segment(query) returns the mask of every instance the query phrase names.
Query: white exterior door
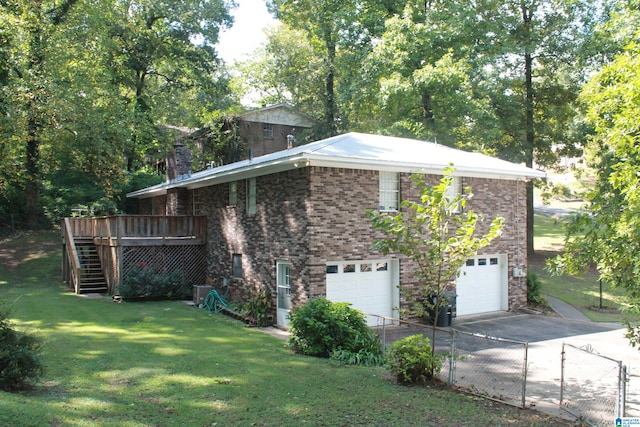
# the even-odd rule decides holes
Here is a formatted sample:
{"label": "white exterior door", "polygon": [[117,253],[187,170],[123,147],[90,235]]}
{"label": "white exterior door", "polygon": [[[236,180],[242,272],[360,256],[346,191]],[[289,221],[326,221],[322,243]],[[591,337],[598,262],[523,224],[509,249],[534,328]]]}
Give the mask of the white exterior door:
{"label": "white exterior door", "polygon": [[[397,261],[391,260],[381,260],[363,261],[339,261],[327,263],[326,272],[327,299],[336,302],[346,302],[351,303],[353,307],[367,314],[374,314],[389,317],[394,317],[394,307],[398,307],[399,293],[397,285]],[[378,318],[374,316],[367,316],[367,323],[371,326],[378,325]]]}
{"label": "white exterior door", "polygon": [[481,255],[468,260],[457,280],[456,293],[457,293],[456,310],[458,316],[504,310],[508,310],[507,255]]}
{"label": "white exterior door", "polygon": [[277,262],[276,266],[277,282],[277,325],[288,328],[289,326],[289,316],[291,301],[290,272],[291,268],[291,264],[287,262]]}

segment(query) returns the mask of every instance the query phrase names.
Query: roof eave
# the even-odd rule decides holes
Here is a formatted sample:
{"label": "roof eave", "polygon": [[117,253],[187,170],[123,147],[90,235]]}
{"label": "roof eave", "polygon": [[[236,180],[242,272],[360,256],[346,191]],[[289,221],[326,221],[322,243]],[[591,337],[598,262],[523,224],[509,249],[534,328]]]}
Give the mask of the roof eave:
{"label": "roof eave", "polygon": [[[315,153],[303,152],[269,161],[253,163],[249,161],[247,165],[218,172],[214,169],[208,174],[162,184],[126,194],[130,198],[147,198],[166,194],[169,189],[182,187],[192,189],[286,171],[306,166],[335,167],[349,169],[374,170],[411,173],[440,174],[444,172],[446,165],[434,164],[399,162],[320,155]],[[522,168],[517,170],[497,169],[485,169],[474,167],[454,166],[456,174],[469,177],[509,180],[519,179],[524,180],[547,177],[545,173],[529,168]]]}

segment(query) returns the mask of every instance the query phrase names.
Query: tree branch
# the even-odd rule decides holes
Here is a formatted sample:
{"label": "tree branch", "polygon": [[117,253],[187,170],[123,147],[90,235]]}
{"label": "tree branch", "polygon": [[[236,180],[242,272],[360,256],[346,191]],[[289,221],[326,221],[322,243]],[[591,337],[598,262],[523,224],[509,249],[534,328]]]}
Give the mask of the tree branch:
{"label": "tree branch", "polygon": [[74,4],[78,3],[78,0],[65,0],[62,4],[52,9],[46,14],[50,16],[53,26],[58,25],[63,22],[65,18]]}

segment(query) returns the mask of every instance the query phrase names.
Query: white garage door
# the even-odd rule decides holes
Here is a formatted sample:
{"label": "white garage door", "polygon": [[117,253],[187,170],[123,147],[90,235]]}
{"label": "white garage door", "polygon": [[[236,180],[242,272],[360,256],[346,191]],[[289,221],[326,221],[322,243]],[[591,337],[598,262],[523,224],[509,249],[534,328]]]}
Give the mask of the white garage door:
{"label": "white garage door", "polygon": [[[394,286],[394,265],[392,260],[378,260],[374,261],[343,261],[327,263],[326,277],[327,293],[326,298],[332,301],[351,303],[353,307],[366,313],[392,317],[394,304],[397,306],[399,292],[397,286]],[[376,326],[378,319],[373,316],[367,316],[367,323],[371,326]]]}
{"label": "white garage door", "polygon": [[503,255],[487,255],[485,256],[478,256],[468,260],[466,265],[462,269],[462,273],[457,280],[457,316],[484,313],[503,310],[507,310],[507,257]]}

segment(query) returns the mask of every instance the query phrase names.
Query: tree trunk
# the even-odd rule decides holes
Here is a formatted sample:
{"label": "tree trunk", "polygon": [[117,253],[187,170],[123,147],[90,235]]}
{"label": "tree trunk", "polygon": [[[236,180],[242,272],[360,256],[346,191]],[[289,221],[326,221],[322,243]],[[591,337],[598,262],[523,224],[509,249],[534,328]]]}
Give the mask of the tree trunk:
{"label": "tree trunk", "polygon": [[325,41],[327,49],[327,72],[325,86],[325,120],[329,131],[334,135],[337,133],[336,118],[335,87],[335,65],[336,47],[331,33],[328,29],[325,33]]}
{"label": "tree trunk", "polygon": [[427,125],[432,124],[434,121],[433,111],[432,107],[431,96],[429,93],[423,93],[421,97],[422,106],[423,112],[423,116]]}
{"label": "tree trunk", "polygon": [[[528,43],[531,39],[531,29],[532,11],[522,2],[522,13],[523,23],[527,36],[525,42],[525,52],[524,56],[525,68],[525,89],[526,93],[525,106],[525,141],[524,154],[526,166],[533,167],[535,141],[534,118],[534,102],[532,78],[533,68],[533,61],[530,47]],[[530,257],[534,255],[534,221],[533,200],[534,196],[533,191],[533,181],[528,181],[526,187],[526,194],[527,216],[526,222],[527,230],[527,256]]]}
{"label": "tree trunk", "polygon": [[41,4],[37,2],[34,9],[34,19],[29,28],[30,42],[30,52],[28,60],[28,67],[29,71],[27,79],[31,79],[31,92],[26,107],[26,128],[25,200],[26,225],[29,230],[37,229],[39,225],[39,192],[40,188],[39,173],[39,159],[43,118],[43,106],[46,101],[44,91],[43,79],[44,51],[44,37],[41,22]]}

